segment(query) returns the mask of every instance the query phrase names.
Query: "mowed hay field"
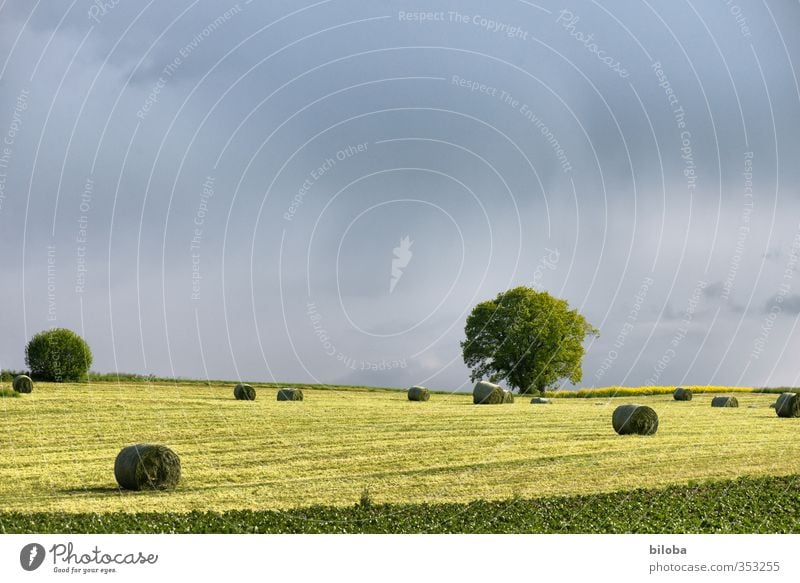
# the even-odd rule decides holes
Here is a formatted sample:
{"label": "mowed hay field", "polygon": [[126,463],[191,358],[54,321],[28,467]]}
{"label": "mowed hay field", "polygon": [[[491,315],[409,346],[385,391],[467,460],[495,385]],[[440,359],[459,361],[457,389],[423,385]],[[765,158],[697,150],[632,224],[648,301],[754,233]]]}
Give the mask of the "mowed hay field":
{"label": "mowed hay field", "polygon": [[[253,509],[282,509],[313,505],[351,506],[367,487],[374,503],[459,502],[616,491],[711,479],[800,473],[800,419],[780,419],[769,406],[777,395],[738,393],[739,409],[711,408],[711,394],[696,394],[691,402],[675,402],[670,395],[596,399],[554,399],[553,405],[531,405],[525,396],[508,405],[473,405],[470,394],[432,394],[429,402],[409,402],[404,392],[304,388],[304,402],[276,402],[276,389],[256,385],[256,401],[236,401],[232,385],[181,384],[101,383],[82,385],[36,383],[33,394],[0,399],[0,429],[5,441],[0,463],[0,511],[130,512]],[[182,480],[173,492],[120,492],[113,474],[115,456],[123,446],[139,442],[162,443],[181,455]],[[653,407],[661,418],[657,435],[648,437],[615,435],[610,422],[614,407],[631,401]]]}

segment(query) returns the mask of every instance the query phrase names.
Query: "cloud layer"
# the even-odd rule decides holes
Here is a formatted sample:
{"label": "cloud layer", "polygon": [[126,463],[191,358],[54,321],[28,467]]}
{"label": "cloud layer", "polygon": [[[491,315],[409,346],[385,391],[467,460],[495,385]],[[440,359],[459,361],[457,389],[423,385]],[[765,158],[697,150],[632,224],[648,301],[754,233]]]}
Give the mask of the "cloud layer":
{"label": "cloud layer", "polygon": [[90,340],[97,369],[198,377],[468,388],[468,374],[458,352],[466,315],[474,304],[514,285],[528,284],[566,298],[602,330],[588,346],[583,384],[797,384],[800,227],[798,211],[800,96],[795,65],[800,57],[800,6],[750,2],[612,7],[595,1],[548,9],[526,2],[436,2],[420,5],[383,2],[250,3],[188,2],[49,2],[47,6],[10,0],[0,10],[0,260],[5,310],[0,311],[2,367],[22,368],[25,339],[53,324],[73,328]]}

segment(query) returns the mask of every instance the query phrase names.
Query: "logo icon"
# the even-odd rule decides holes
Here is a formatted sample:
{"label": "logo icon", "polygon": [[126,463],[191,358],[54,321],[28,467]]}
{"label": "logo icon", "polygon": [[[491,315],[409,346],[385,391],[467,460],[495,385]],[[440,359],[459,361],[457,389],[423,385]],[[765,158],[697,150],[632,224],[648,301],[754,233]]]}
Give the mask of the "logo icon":
{"label": "logo icon", "polygon": [[30,543],[23,547],[20,553],[20,563],[23,569],[27,571],[33,571],[39,568],[43,562],[46,554],[43,546],[37,543]]}
{"label": "logo icon", "polygon": [[391,263],[391,276],[389,290],[392,293],[403,274],[403,269],[408,266],[413,255],[410,249],[413,244],[408,235],[401,239],[399,246],[393,249],[394,256]]}

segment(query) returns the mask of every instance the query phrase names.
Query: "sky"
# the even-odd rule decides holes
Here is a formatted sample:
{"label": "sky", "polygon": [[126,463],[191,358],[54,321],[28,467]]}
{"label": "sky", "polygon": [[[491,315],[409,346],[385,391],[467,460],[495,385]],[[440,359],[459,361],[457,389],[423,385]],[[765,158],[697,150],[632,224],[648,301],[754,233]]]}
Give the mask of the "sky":
{"label": "sky", "polygon": [[0,241],[0,367],[24,369],[24,345],[34,333],[54,326],[72,328],[88,340],[94,355],[93,370],[199,378],[471,389],[460,351],[466,317],[474,305],[516,285],[528,285],[565,299],[601,331],[587,342],[581,387],[620,385],[798,385],[800,340],[800,88],[795,67],[800,61],[800,3],[788,2],[503,2],[299,2],[6,0],[0,4]]}

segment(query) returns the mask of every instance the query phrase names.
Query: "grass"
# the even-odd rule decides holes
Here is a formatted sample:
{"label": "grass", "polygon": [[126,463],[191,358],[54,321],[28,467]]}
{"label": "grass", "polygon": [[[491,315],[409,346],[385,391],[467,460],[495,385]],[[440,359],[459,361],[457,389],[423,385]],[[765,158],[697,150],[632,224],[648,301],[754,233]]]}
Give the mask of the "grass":
{"label": "grass", "polygon": [[0,513],[0,532],[9,533],[434,533],[800,533],[800,499],[797,495],[800,475],[773,478],[743,478],[691,486],[672,486],[662,489],[524,500],[480,501],[465,504],[373,505],[366,490],[361,503],[347,507],[320,506],[286,511],[248,511],[141,514],[120,513],[48,514]]}
{"label": "grass", "polygon": [[[562,399],[547,407],[533,407],[524,398],[503,406],[473,406],[469,394],[436,394],[426,403],[409,402],[402,391],[304,387],[304,402],[276,402],[275,391],[257,384],[257,401],[235,401],[231,384],[182,383],[114,383],[38,385],[35,392],[20,399],[0,399],[0,431],[15,438],[7,442],[0,463],[0,512],[169,512],[290,509],[319,505],[351,508],[367,489],[371,506],[454,503],[600,493],[643,488],[660,488],[689,481],[800,473],[796,435],[800,420],[778,418],[769,406],[774,396],[742,392],[739,409],[711,409],[709,396],[697,395],[692,402],[675,403],[669,395],[637,396],[635,401],[652,406],[661,418],[657,435],[617,437],[611,426],[611,412],[623,399]],[[138,442],[163,443],[181,455],[183,478],[175,492],[120,492],[113,478],[114,459],[123,446]]]}
{"label": "grass", "polygon": [[4,388],[0,388],[0,398],[15,398],[20,397],[20,394],[13,390],[14,389]]}
{"label": "grass", "polygon": [[[582,389],[575,391],[567,391],[569,390],[547,392],[545,397],[568,398],[588,398],[621,397],[660,395],[672,395],[675,390],[675,386],[659,386],[625,387],[614,386],[592,389]],[[768,392],[763,389],[754,389],[750,387],[701,386],[683,385],[683,388],[691,389],[694,394],[739,393]]]}

